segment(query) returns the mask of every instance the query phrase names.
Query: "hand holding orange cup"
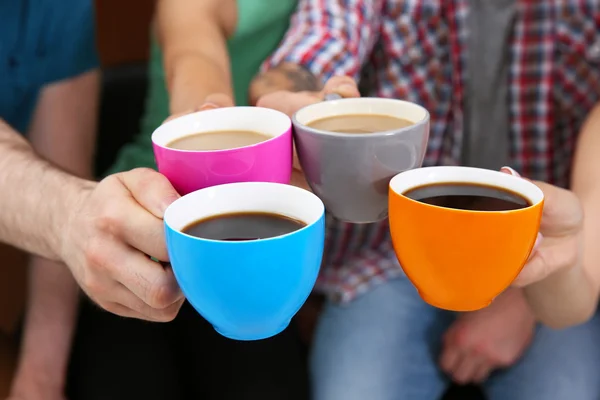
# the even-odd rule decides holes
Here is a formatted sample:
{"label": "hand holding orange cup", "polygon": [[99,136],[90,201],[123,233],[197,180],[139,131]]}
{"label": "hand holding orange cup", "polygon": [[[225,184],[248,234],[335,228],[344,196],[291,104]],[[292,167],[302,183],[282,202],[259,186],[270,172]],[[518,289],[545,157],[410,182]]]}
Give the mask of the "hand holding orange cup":
{"label": "hand holding orange cup", "polygon": [[426,302],[436,307],[456,311],[471,311],[484,308],[513,282],[527,261],[536,241],[542,216],[544,197],[542,190],[530,181],[497,171],[465,167],[428,167],[401,172],[391,180],[389,187],[389,221],[394,250],[404,271]]}

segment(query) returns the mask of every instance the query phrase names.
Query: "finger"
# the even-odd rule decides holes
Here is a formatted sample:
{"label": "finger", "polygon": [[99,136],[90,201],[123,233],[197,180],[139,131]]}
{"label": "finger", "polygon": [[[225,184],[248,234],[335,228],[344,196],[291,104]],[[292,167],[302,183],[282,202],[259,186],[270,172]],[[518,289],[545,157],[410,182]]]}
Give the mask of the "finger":
{"label": "finger", "polygon": [[164,212],[169,205],[180,197],[166,177],[159,173],[151,169],[143,168],[139,168],[123,173],[117,174],[118,178],[138,203],[156,217],[162,219],[164,215]]}
{"label": "finger", "polygon": [[215,108],[224,107],[231,107],[235,106],[233,99],[229,96],[221,93],[216,93],[210,95],[206,97],[204,106]]}
{"label": "finger", "polygon": [[481,364],[481,360],[479,356],[474,355],[473,353],[469,353],[465,354],[463,353],[451,375],[455,382],[462,385],[467,384],[473,381],[476,372],[479,368]]}
{"label": "finger", "polygon": [[360,93],[357,86],[356,82],[351,78],[347,76],[336,76],[329,79],[326,83],[322,91],[323,95],[335,93],[345,98],[356,97],[360,97]]}
{"label": "finger", "polygon": [[518,177],[522,177],[521,176],[517,171],[512,168],[508,166],[505,166],[500,169],[501,172]]}
{"label": "finger", "polygon": [[540,246],[542,243],[543,239],[543,235],[539,232],[538,233],[533,247],[529,258],[533,257],[534,256],[536,251]]}
{"label": "finger", "polygon": [[127,244],[145,254],[155,258],[161,261],[168,261],[169,259],[165,238],[163,220],[158,218],[149,212],[132,199],[127,201],[123,201],[118,204],[118,209],[113,210],[114,218],[120,221],[117,236]]}
{"label": "finger", "polygon": [[295,93],[287,91],[277,91],[264,96],[259,99],[256,105],[259,107],[263,107],[273,109],[281,112],[289,116],[291,116],[300,109],[306,106],[322,101],[322,99],[318,93],[306,92],[301,92]]}
{"label": "finger", "polygon": [[512,284],[517,287],[523,287],[544,279],[556,271],[573,267],[581,260],[581,250],[577,237],[556,239],[550,238],[545,238],[544,241],[525,265],[520,273]]}
{"label": "finger", "polygon": [[[544,201],[543,216],[540,229],[544,235],[553,236],[563,236],[572,233],[581,228],[583,217],[582,207],[576,195],[571,191],[551,185],[547,183],[538,181],[530,181],[540,188],[544,194]],[[503,166],[500,171],[518,177],[522,176],[509,166]]]}
{"label": "finger", "polygon": [[107,311],[123,317],[132,318],[154,322],[170,322],[176,317],[185,299],[182,299],[162,310],[156,310],[149,307],[130,294],[129,298],[125,298],[124,301],[131,304],[132,299],[136,299],[139,304],[132,307],[126,306],[121,303],[111,302],[101,306],[103,308]]}
{"label": "finger", "polygon": [[170,116],[162,122],[163,124],[172,120],[191,113],[224,107],[231,107],[235,106],[234,102],[230,96],[220,93],[215,93],[207,96],[203,104],[194,108],[186,110],[185,112],[178,113]]}
{"label": "finger", "polygon": [[116,244],[111,247],[111,251],[106,253],[105,268],[110,272],[110,276],[125,287],[137,297],[151,308],[158,310],[164,309],[182,299],[183,295],[176,281],[171,268],[165,268],[159,263],[152,261],[145,255],[131,248],[127,248],[120,244]]}
{"label": "finger", "polygon": [[485,362],[482,362],[479,366],[477,370],[475,372],[473,376],[472,382],[476,384],[480,384],[486,381],[488,378],[492,370],[492,368],[489,363]]}
{"label": "finger", "polygon": [[460,359],[460,352],[456,346],[444,344],[444,346],[440,358],[439,363],[440,367],[446,374],[451,375],[457,366]]}
{"label": "finger", "polygon": [[536,181],[532,182],[541,189],[544,194],[544,203],[543,214],[540,227],[540,230],[544,236],[553,236],[555,237],[573,234],[581,230],[583,225],[583,210],[580,202],[578,198],[573,192],[543,182]]}

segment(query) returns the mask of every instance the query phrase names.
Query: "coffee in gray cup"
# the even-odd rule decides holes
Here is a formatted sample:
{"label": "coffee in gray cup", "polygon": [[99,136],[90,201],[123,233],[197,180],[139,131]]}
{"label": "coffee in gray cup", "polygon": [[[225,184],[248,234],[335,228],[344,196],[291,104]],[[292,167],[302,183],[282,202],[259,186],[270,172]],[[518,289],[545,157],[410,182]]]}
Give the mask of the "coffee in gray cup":
{"label": "coffee in gray cup", "polygon": [[370,114],[355,114],[351,115],[344,115],[327,117],[313,121],[306,126],[318,130],[349,134],[364,134],[381,132],[404,128],[413,124],[413,122],[406,119],[386,115]]}

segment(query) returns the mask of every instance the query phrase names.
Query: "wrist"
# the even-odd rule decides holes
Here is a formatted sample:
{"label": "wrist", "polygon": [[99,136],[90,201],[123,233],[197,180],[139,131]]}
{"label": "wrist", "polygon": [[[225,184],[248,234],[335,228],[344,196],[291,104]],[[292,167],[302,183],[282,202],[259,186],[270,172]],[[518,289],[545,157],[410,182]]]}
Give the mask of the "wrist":
{"label": "wrist", "polygon": [[19,368],[16,373],[13,380],[11,390],[11,396],[27,398],[45,398],[51,393],[58,394],[64,392],[65,377],[63,371],[57,374],[55,369],[50,366],[46,368],[33,367],[23,368]]}
{"label": "wrist", "polygon": [[66,241],[70,241],[70,235],[67,234],[75,215],[77,215],[84,202],[96,185],[98,183],[65,174],[62,186],[61,194],[58,199],[59,203],[56,208],[51,212],[53,216],[51,233],[52,237],[52,249],[57,259],[64,260],[65,249],[67,246]]}
{"label": "wrist", "polygon": [[174,60],[171,71],[168,76],[168,89],[170,97],[170,115],[185,113],[197,109],[202,106],[209,95],[220,93],[233,98],[233,93],[229,76],[216,64],[202,55],[194,53],[191,53],[180,56]]}

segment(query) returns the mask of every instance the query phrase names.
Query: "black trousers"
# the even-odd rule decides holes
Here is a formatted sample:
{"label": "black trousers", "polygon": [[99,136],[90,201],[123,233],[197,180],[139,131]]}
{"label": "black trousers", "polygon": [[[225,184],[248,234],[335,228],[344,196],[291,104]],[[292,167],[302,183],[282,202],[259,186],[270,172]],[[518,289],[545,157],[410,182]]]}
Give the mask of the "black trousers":
{"label": "black trousers", "polygon": [[193,399],[210,400],[304,400],[308,398],[308,383],[305,351],[293,325],[276,337],[260,341],[246,342],[229,340],[221,336],[186,302],[174,322],[162,324],[122,318],[103,311],[86,301],[82,306],[68,375],[67,395],[70,400],[189,400]]}

